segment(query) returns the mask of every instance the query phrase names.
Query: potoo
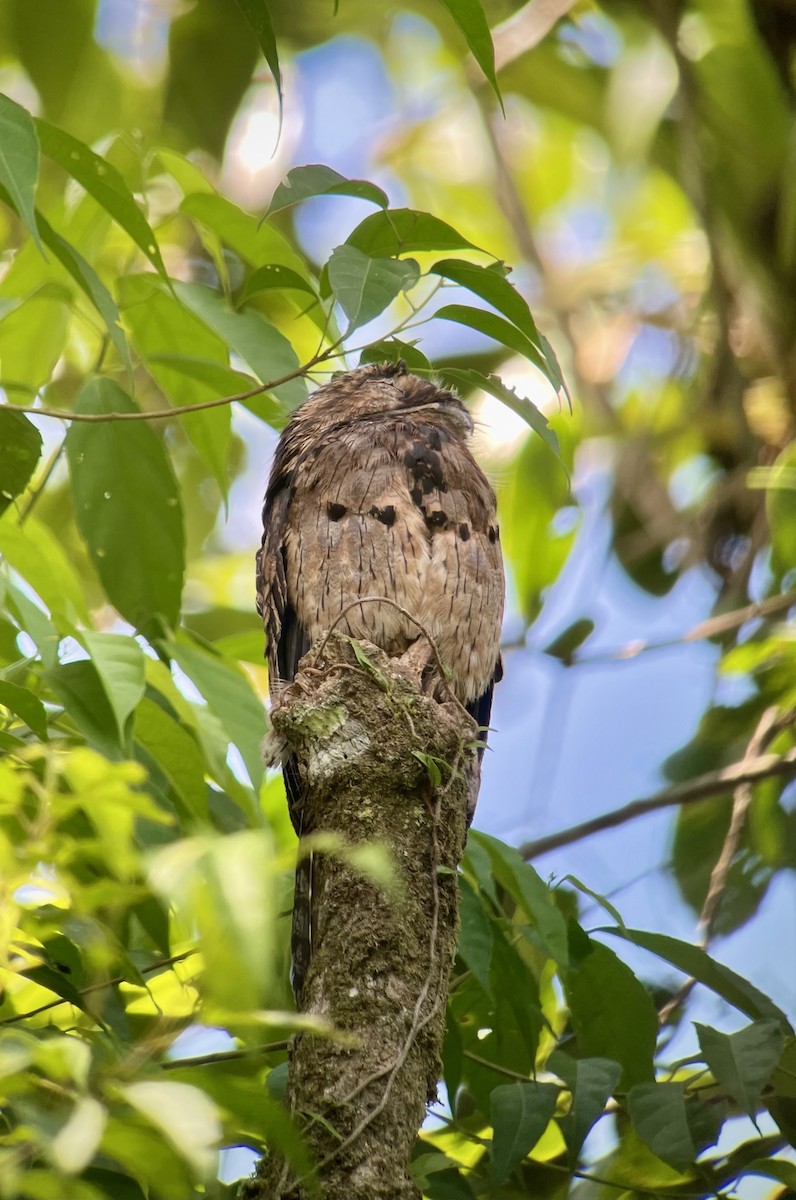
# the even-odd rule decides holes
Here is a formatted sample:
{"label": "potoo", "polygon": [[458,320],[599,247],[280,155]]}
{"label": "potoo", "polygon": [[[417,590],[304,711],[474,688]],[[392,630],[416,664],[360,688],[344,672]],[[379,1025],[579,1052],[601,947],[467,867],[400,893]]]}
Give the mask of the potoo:
{"label": "potoo", "polygon": [[[433,640],[449,675],[450,688],[483,730],[489,725],[493,687],[501,672],[499,646],[504,599],[504,580],[494,493],[467,446],[473,423],[463,404],[451,393],[406,372],[403,364],[369,365],[340,376],[318,389],[293,415],[278,444],[263,509],[264,537],[257,558],[257,601],[266,633],[271,699],[295,676],[300,659],[333,626],[355,638],[367,639],[392,656],[402,655],[422,633],[395,605],[413,616]],[[311,929],[311,861],[298,864],[293,924],[293,982],[298,997],[309,961]],[[295,763],[288,758],[282,762],[290,814],[299,836],[308,833],[303,817],[302,786]],[[358,599],[376,596],[396,603],[355,604]]]}

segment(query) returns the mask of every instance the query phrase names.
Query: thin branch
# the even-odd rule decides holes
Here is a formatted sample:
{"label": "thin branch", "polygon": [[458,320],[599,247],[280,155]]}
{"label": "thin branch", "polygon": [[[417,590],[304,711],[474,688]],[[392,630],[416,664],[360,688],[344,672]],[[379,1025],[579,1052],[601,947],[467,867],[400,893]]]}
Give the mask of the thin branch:
{"label": "thin branch", "polygon": [[237,1060],[244,1059],[251,1056],[279,1052],[287,1050],[289,1046],[289,1041],[283,1040],[259,1046],[230,1050],[168,1060],[160,1064],[162,1070],[173,1070],[185,1067],[198,1067]]}
{"label": "thin branch", "polygon": [[[708,949],[717,916],[726,888],[731,867],[739,847],[749,807],[753,797],[752,780],[744,780],[735,787],[730,823],[718,858],[712,870],[707,891],[698,920],[697,927],[701,934],[699,945],[704,950]],[[741,764],[754,762],[776,734],[794,720],[793,712],[782,715],[776,706],[772,706],[764,711],[751,737]],[[692,977],[685,981],[673,997],[664,1004],[658,1014],[660,1026],[665,1025],[674,1011],[683,1004],[698,981]]]}
{"label": "thin branch", "polygon": [[706,773],[686,782],[674,786],[558,832],[521,844],[518,852],[528,861],[551,851],[580,841],[594,834],[619,826],[644,815],[667,808],[681,805],[730,791],[745,783],[754,783],[763,779],[796,774],[796,749],[792,749],[782,755],[767,754],[737,762],[721,769]]}
{"label": "thin branch", "polygon": [[312,357],[307,363],[284,375],[240,393],[186,405],[146,411],[99,413],[80,413],[75,411],[50,409],[36,406],[3,405],[16,411],[60,420],[99,423],[114,421],[127,421],[169,419],[184,414],[222,406],[243,401],[272,390],[306,374],[317,364],[333,356],[336,352],[336,347],[332,347]]}
{"label": "thin branch", "polygon": [[572,663],[584,665],[615,661],[629,661],[643,653],[671,648],[711,638],[738,628],[752,620],[766,618],[788,609],[796,605],[796,591],[791,591],[714,616],[698,623],[680,637],[658,642],[647,642],[643,640],[631,641],[623,647],[590,655],[575,655]]}

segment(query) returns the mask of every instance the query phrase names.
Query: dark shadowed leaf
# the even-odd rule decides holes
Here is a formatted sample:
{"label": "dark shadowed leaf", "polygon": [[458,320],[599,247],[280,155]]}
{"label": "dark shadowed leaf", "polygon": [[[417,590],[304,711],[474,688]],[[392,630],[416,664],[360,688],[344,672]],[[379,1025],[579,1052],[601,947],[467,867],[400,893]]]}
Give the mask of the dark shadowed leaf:
{"label": "dark shadowed leaf", "polygon": [[389,199],[382,189],[367,181],[347,178],[328,166],[321,164],[313,164],[296,167],[289,171],[284,182],[280,183],[275,191],[268,208],[269,215],[287,208],[313,196],[326,195],[346,195],[369,201],[384,209],[388,207]]}
{"label": "dark shadowed leaf", "polygon": [[627,1100],[629,1114],[636,1132],[655,1154],[675,1170],[684,1172],[691,1166],[702,1149],[715,1141],[715,1130],[709,1130],[697,1137],[689,1118],[688,1103],[682,1082],[639,1083],[630,1089]]}
{"label": "dark shadowed leaf", "polygon": [[521,858],[517,851],[489,835],[474,831],[470,835],[470,840],[478,843],[488,852],[496,879],[521,905],[534,925],[548,953],[562,967],[566,966],[568,959],[566,927],[561,913],[552,900],[551,892],[533,868]]}
{"label": "dark shadowed leaf", "polygon": [[695,1028],[704,1060],[718,1082],[736,1101],[741,1110],[754,1119],[760,1094],[779,1059],[784,1045],[784,1033],[778,1021],[767,1020],[755,1022],[732,1034],[726,1034],[716,1029],[695,1022]]}
{"label": "dark shadowed leaf", "polygon": [[388,258],[372,258],[349,245],[342,245],[333,251],[328,263],[328,275],[331,288],[349,320],[349,333],[379,315],[401,292],[412,287],[419,277],[419,269],[415,260],[399,260]]}
{"label": "dark shadowed leaf", "polygon": [[[561,457],[561,450],[558,438],[545,416],[532,401],[518,396],[514,391],[495,375],[486,375],[468,368],[449,368],[444,371],[445,378],[470,389],[480,389],[502,401],[509,408],[523,419],[542,439],[555,456],[566,473],[566,468]],[[469,310],[475,312],[481,310]]]}
{"label": "dark shadowed leaf", "polygon": [[509,348],[527,359],[549,378],[547,361],[541,349],[536,345],[518,328],[502,317],[485,309],[480,309],[465,305],[454,304],[444,306],[436,312],[435,317],[457,323],[473,329]]}
{"label": "dark shadowed leaf", "polygon": [[112,342],[121,360],[131,373],[132,367],[125,335],[119,323],[119,310],[109,291],[91,266],[73,246],[53,230],[39,213],[38,218],[42,238],[47,247],[51,250],[98,311],[105,324]]}
{"label": "dark shadowed leaf", "polygon": [[145,686],[145,660],[142,648],[133,637],[118,634],[84,631],[82,638],[105,689],[106,694],[117,721],[120,737],[124,737],[125,725],[128,717],[142,698]]}
{"label": "dark shadowed leaf", "polygon": [[784,1013],[766,996],[745,979],[713,959],[698,947],[666,935],[637,930],[606,927],[598,931],[618,936],[658,956],[686,974],[690,975],[719,995],[735,1008],[756,1020],[770,1019],[778,1022],[785,1031],[791,1031],[790,1023]]}
{"label": "dark shadowed leaf", "polygon": [[432,371],[431,364],[424,354],[411,343],[404,342],[396,338],[392,338],[388,340],[374,343],[364,349],[360,356],[359,365],[365,365],[371,363],[394,362],[403,361],[409,370]]}
{"label": "dark shadowed leaf", "polygon": [[389,209],[366,217],[346,239],[346,243],[373,257],[386,257],[415,251],[458,249],[478,249],[447,223],[427,213],[409,209]]}
{"label": "dark shadowed leaf", "polygon": [[89,742],[108,758],[118,760],[122,755],[117,723],[101,680],[93,664],[87,660],[57,664],[45,673],[45,678],[51,687],[57,700],[62,704],[66,715]]}
{"label": "dark shadowed leaf", "polygon": [[458,952],[488,996],[492,999],[492,988],[490,974],[494,937],[493,926],[477,894],[463,876],[459,876],[461,919]]}
{"label": "dark shadowed leaf", "polygon": [[[73,422],[66,441],[77,522],[109,599],[126,619],[151,639],[177,624],[180,609],[185,555],[182,511],[173,469],[161,440],[145,421],[111,421],[96,423]],[[135,405],[119,386],[105,377],[89,381],[79,395],[76,410],[87,413],[135,412]]]}
{"label": "dark shadowed leaf", "polygon": [[464,35],[469,49],[490,84],[502,108],[503,102],[496,75],[494,49],[491,35],[485,12],[479,0],[440,0],[448,10]]}
{"label": "dark shadowed leaf", "polygon": [[137,708],[135,714],[134,735],[135,741],[160,767],[175,790],[187,813],[196,818],[207,820],[207,787],[205,781],[205,762],[199,746],[191,735],[160,705],[147,697]]}
{"label": "dark shadowed leaf", "polygon": [[268,7],[266,0],[236,0],[255,34],[256,38],[266,60],[277,90],[280,112],[281,116],[283,98],[282,91],[282,82],[277,43]]}
{"label": "dark shadowed leaf", "polygon": [[657,1013],[650,995],[628,966],[606,947],[588,937],[575,923],[570,922],[570,968],[563,982],[580,1056],[606,1058],[622,1064],[622,1089],[654,1078],[653,1061],[658,1029]]}
{"label": "dark shadowed leaf", "polygon": [[530,339],[540,345],[540,335],[526,301],[498,266],[483,267],[460,259],[442,259],[430,267],[430,273],[459,284],[488,302],[507,318]]}
{"label": "dark shadowed leaf", "polygon": [[0,408],[0,514],[4,511],[12,501],[24,491],[35,470],[41,454],[42,438],[36,426],[24,415],[7,406]]}
{"label": "dark shadowed leaf", "polygon": [[9,710],[27,724],[32,731],[43,741],[48,740],[47,716],[43,705],[36,695],[28,689],[0,678],[0,704]]}
{"label": "dark shadowed leaf", "polygon": [[8,191],[15,207],[40,249],[42,248],[36,221],[35,198],[39,167],[39,145],[33,120],[27,110],[0,92],[0,181]]}
{"label": "dark shadowed leaf", "polygon": [[503,1181],[534,1147],[552,1119],[560,1090],[554,1083],[518,1082],[498,1086],[491,1092],[491,1121],[493,1128],[491,1159],[492,1176],[499,1182]]}
{"label": "dark shadowed leaf", "polygon": [[572,1095],[569,1113],[557,1119],[567,1144],[568,1160],[571,1168],[576,1167],[580,1150],[591,1128],[603,1113],[607,1101],[618,1085],[622,1070],[617,1062],[602,1057],[574,1059],[561,1051],[555,1051],[548,1060],[547,1066],[565,1082]]}
{"label": "dark shadowed leaf", "polygon": [[153,231],[121,175],[114,165],[98,155],[79,139],[39,118],[36,124],[42,151],[73,177],[129,235],[164,279],[167,278],[160,251]]}

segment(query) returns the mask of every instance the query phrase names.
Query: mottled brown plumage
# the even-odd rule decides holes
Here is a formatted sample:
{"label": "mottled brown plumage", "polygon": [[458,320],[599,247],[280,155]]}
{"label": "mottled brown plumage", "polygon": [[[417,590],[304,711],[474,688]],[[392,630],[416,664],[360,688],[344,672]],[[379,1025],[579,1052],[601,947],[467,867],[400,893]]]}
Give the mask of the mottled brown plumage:
{"label": "mottled brown plumage", "polygon": [[[493,685],[500,672],[499,640],[504,598],[504,579],[493,491],[467,448],[473,421],[456,396],[406,372],[401,363],[367,366],[341,376],[316,391],[294,415],[280,438],[265,498],[263,543],[257,557],[257,594],[266,634],[271,698],[294,676],[301,656],[322,637],[346,606],[365,596],[383,596],[396,602],[418,619],[434,641],[449,672],[451,689],[483,728],[488,725]],[[390,605],[364,604],[345,613],[336,628],[374,643],[391,655],[401,655],[419,636],[419,628]],[[293,763],[283,763],[291,816],[299,834],[303,833],[300,783]],[[304,968],[296,960],[295,976]]]}

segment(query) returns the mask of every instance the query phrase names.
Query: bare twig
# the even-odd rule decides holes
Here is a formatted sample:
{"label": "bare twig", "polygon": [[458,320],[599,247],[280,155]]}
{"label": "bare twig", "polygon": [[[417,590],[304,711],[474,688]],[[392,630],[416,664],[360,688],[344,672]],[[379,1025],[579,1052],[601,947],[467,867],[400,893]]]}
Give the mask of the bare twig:
{"label": "bare twig", "polygon": [[740,761],[664,790],[558,832],[525,843],[519,847],[519,853],[528,861],[551,851],[580,841],[592,835],[624,824],[638,817],[667,808],[681,805],[730,791],[745,783],[754,783],[767,778],[796,774],[796,748],[782,755],[766,754]]}
{"label": "bare twig", "polygon": [[254,1056],[285,1051],[289,1046],[289,1041],[284,1040],[253,1047],[242,1048],[168,1060],[160,1064],[162,1070],[173,1070],[186,1067],[196,1067],[228,1062]]}

